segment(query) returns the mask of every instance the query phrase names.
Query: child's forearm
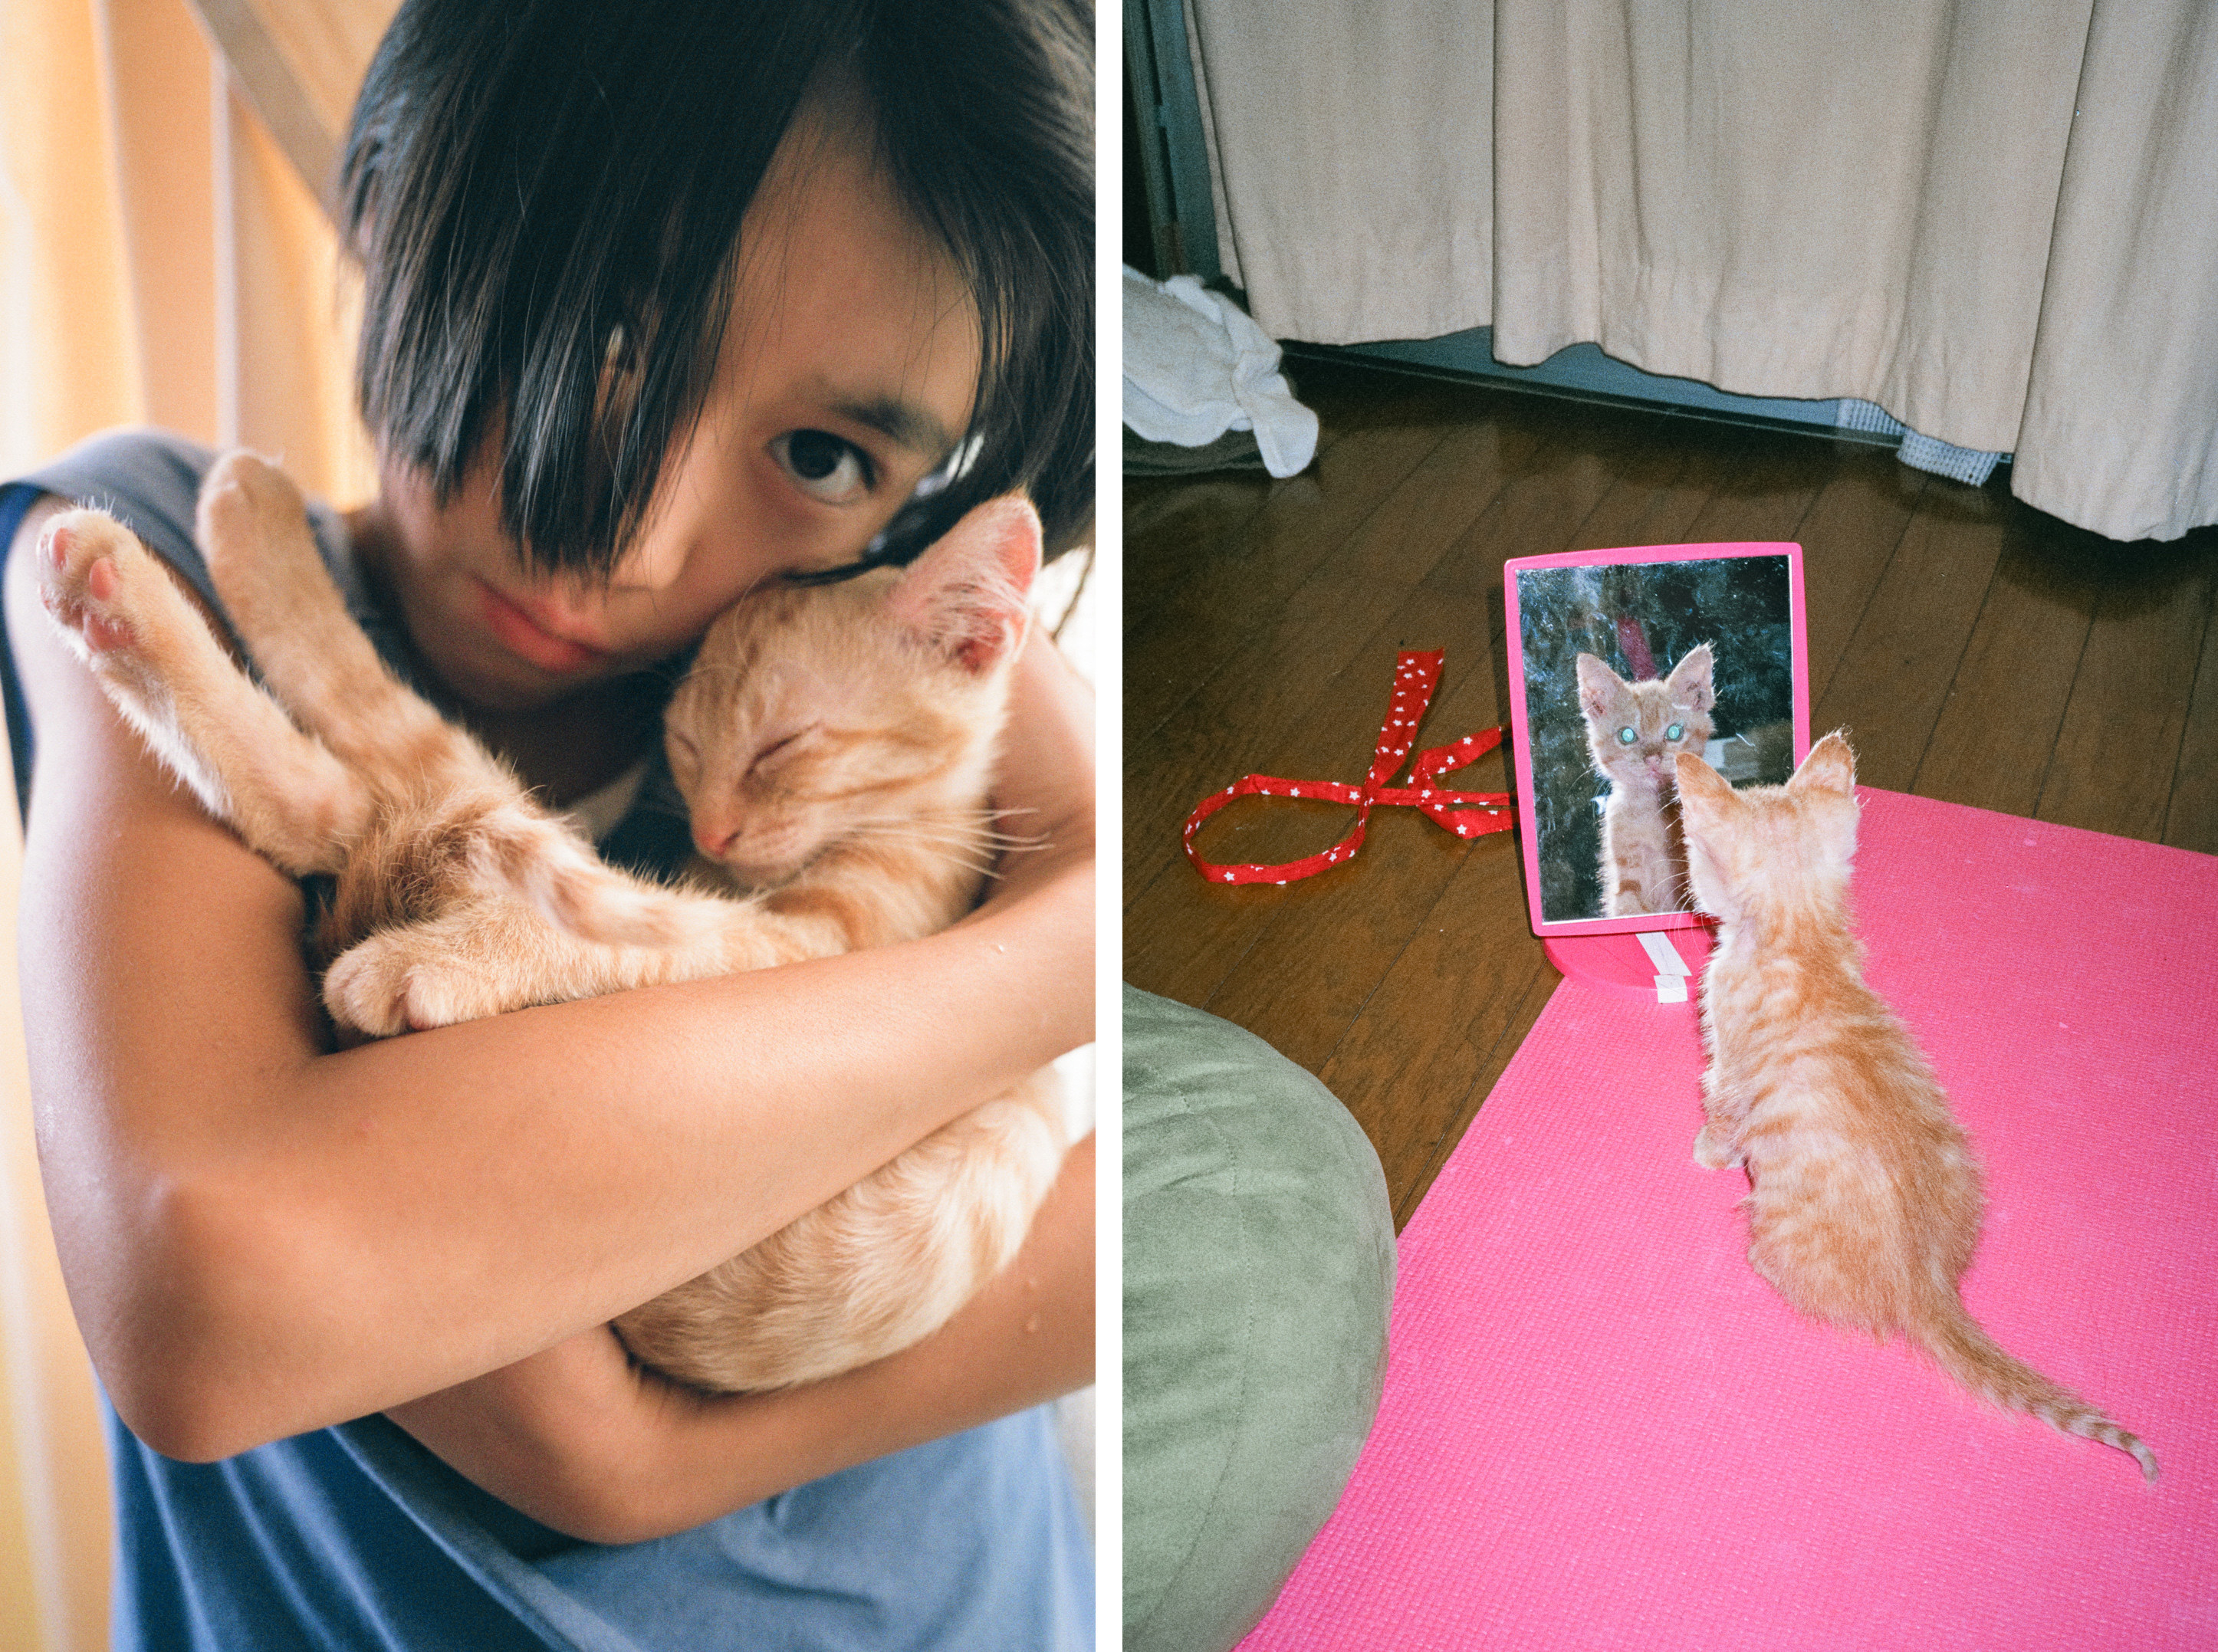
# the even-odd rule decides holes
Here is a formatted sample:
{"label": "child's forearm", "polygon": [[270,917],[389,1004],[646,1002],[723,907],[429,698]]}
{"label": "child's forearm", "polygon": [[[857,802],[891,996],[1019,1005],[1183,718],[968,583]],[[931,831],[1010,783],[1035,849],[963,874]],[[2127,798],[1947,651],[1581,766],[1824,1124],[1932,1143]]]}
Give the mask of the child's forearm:
{"label": "child's forearm", "polygon": [[598,1329],[501,1370],[391,1410],[390,1416],[461,1473],[543,1523],[589,1542],[631,1543],[683,1530],[815,1477],[1024,1408],[1093,1380],[1094,1138],[1075,1148],[1017,1260],[936,1334],[906,1352],[830,1381],[778,1394],[720,1399],[696,1397],[631,1369],[611,1334]]}

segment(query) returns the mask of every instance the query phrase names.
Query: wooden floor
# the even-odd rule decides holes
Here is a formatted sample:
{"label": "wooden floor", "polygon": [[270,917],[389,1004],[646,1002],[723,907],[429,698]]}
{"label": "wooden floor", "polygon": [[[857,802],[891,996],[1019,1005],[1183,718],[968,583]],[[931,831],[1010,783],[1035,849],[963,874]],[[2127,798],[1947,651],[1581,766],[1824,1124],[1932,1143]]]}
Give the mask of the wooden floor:
{"label": "wooden floor", "polygon": [[[1304,474],[1276,483],[1259,473],[1136,480],[1125,486],[1125,978],[1248,1027],[1321,1077],[1361,1122],[1384,1162],[1398,1224],[1405,1222],[1543,1005],[1557,979],[1529,929],[1512,837],[1461,841],[1405,808],[1379,809],[1355,862],[1288,887],[1206,885],[1179,853],[1181,822],[1199,799],[1249,771],[1359,782],[1371,762],[1399,647],[1444,648],[1444,677],[1418,743],[1429,747],[1507,720],[1501,567],[1506,558],[1569,549],[1701,541],[1794,540],[1805,546],[1813,732],[1849,728],[1865,784],[2218,853],[2218,529],[2166,545],[2103,541],[2012,501],[2003,477],[1975,490],[1905,468],[1884,449],[1318,362],[1290,362],[1290,377],[1324,423],[1318,458]],[[1199,839],[1212,860],[1278,862],[1338,840],[1351,810],[1252,798],[1227,807]],[[1498,755],[1462,773],[1464,789],[1510,789]]]}

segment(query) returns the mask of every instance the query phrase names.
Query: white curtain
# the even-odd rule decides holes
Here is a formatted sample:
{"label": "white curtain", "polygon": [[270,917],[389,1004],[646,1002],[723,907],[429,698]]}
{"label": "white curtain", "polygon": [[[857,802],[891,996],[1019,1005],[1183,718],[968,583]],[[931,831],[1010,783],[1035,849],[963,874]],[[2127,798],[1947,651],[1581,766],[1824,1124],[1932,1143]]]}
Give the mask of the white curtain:
{"label": "white curtain", "polygon": [[2172,538],[2218,517],[2218,9],[2184,0],[1503,0],[1373,6],[1362,0],[1188,0],[1227,269],[1271,334],[1328,343],[1431,337],[1490,324],[1497,357],[1523,366],[1583,340],[1638,367],[1753,396],[1864,399],[1942,442],[2015,455],[2012,487],[2027,502],[2116,539]]}

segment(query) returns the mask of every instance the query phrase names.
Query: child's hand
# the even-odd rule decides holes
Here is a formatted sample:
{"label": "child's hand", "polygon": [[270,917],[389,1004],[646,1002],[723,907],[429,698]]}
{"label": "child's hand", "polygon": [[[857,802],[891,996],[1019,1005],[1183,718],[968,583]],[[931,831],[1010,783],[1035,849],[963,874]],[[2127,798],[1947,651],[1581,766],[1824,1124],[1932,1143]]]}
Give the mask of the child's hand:
{"label": "child's hand", "polygon": [[1036,628],[1015,662],[1010,713],[992,792],[995,806],[1004,813],[1000,829],[1025,844],[1002,857],[994,902],[1019,894],[1078,860],[1091,862],[1095,845],[1094,695],[1050,638]]}
{"label": "child's hand", "polygon": [[472,1480],[546,1525],[589,1541],[620,1541],[616,1524],[626,1499],[606,1469],[624,1461],[627,1438],[636,1426],[640,1383],[620,1343],[607,1327],[595,1327],[516,1364],[389,1410],[390,1418]]}
{"label": "child's hand", "polygon": [[997,954],[1013,954],[1026,1001],[1036,1007],[1043,1030],[1052,1029],[1055,1049],[1073,1049],[1094,1037],[1096,808],[1093,691],[1049,638],[1036,631],[1017,659],[1009,719],[992,795],[1003,814],[1000,829],[1020,842],[1004,852],[987,900],[948,934],[988,938]]}

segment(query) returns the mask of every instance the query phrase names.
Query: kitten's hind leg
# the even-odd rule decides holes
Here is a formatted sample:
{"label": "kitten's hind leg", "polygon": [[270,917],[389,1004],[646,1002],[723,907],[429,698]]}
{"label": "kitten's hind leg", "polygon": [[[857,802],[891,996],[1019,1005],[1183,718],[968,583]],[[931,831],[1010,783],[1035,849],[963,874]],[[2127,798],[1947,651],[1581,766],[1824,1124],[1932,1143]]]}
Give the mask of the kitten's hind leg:
{"label": "kitten's hind leg", "polygon": [[392,674],[353,618],[316,548],[301,492],[281,470],[253,454],[239,449],[220,458],[202,482],[195,533],[219,594],[255,663],[278,698],[343,758],[375,772],[398,764],[412,775],[488,765],[471,742]]}
{"label": "kitten's hind leg", "polygon": [[228,822],[256,851],[293,875],[338,869],[343,849],[366,825],[370,802],[362,782],[325,747],[304,733],[235,665],[200,609],[168,571],[121,524],[102,512],[78,509],[55,516],[44,532],[37,554],[43,602],[73,652],[85,662],[120,712],[218,818]]}

